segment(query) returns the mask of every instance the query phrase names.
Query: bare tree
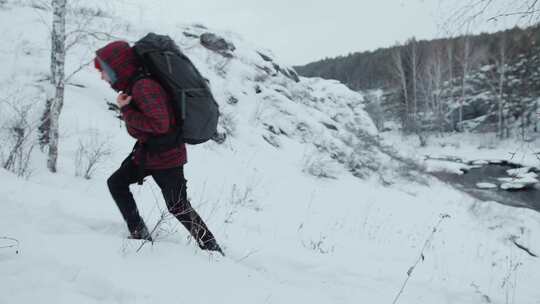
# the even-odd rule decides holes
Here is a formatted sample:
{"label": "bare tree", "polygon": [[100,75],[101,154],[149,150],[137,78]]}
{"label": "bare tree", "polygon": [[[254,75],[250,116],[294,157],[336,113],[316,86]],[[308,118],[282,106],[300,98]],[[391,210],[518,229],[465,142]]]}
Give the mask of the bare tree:
{"label": "bare tree", "polygon": [[447,46],[447,61],[448,77],[449,81],[450,99],[452,103],[454,100],[454,61],[455,57],[454,50],[454,46],[452,40],[449,40]]}
{"label": "bare tree", "polygon": [[380,131],[384,130],[384,125],[385,117],[383,108],[381,105],[381,95],[377,92],[373,93],[368,91],[365,95],[366,102],[365,109],[368,113],[372,119],[375,124],[376,128]]}
{"label": "bare tree", "polygon": [[49,89],[47,92],[47,105],[50,107],[45,110],[48,112],[48,157],[47,166],[51,172],[57,172],[56,168],[58,155],[59,133],[59,119],[64,100],[65,80],[66,37],[66,26],[67,0],[52,0],[53,18],[51,40],[51,61],[50,65],[51,73],[51,81]]}
{"label": "bare tree", "polygon": [[504,87],[506,79],[506,48],[507,44],[505,34],[504,32],[501,37],[499,49],[499,59],[496,61],[497,65],[497,69],[499,74],[498,85],[497,100],[498,98],[498,134],[499,138],[503,138],[504,122]]}
{"label": "bare tree", "polygon": [[461,69],[461,95],[459,99],[458,118],[457,126],[456,127],[457,131],[463,131],[462,125],[463,119],[463,109],[465,100],[467,96],[467,91],[466,93],[467,85],[467,79],[469,76],[471,65],[470,61],[471,59],[471,44],[469,35],[465,35],[462,39],[463,43],[462,56],[460,57]]}
{"label": "bare tree", "polygon": [[446,22],[452,27],[460,29],[475,22],[497,21],[504,19],[512,18],[516,23],[520,23],[524,25],[530,25],[536,23],[540,20],[540,0],[515,0],[511,1],[503,0],[468,0],[462,5],[453,10]]}
{"label": "bare tree", "polygon": [[407,76],[405,70],[404,62],[400,45],[397,45],[392,52],[392,61],[390,67],[391,73],[393,77],[399,84],[400,90],[402,94],[402,100],[405,106],[403,117],[404,117],[403,122],[404,126],[409,125],[410,117],[409,118],[410,108],[409,93],[408,89],[407,80]]}
{"label": "bare tree", "polygon": [[418,62],[419,62],[418,58],[417,43],[415,38],[411,38],[408,43],[410,51],[409,55],[410,61],[410,65],[411,75],[410,80],[412,87],[413,111],[412,109],[413,115],[412,119],[414,120],[415,129],[419,128],[417,123],[418,117],[418,87],[417,83],[418,77],[417,78],[418,72]]}
{"label": "bare tree", "polygon": [[[42,150],[48,147],[48,155],[47,166],[51,172],[56,172],[56,167],[58,156],[59,134],[59,118],[63,107],[65,87],[75,75],[93,62],[93,58],[80,63],[77,67],[67,75],[65,69],[67,52],[78,45],[89,44],[89,40],[96,41],[108,40],[112,38],[117,38],[112,33],[113,27],[95,23],[96,18],[105,17],[105,13],[99,9],[94,11],[89,9],[68,6],[67,0],[51,0],[51,7],[53,15],[51,38],[50,81],[47,91],[47,97],[45,107],[39,128],[40,135],[39,140]],[[69,33],[66,30],[66,23],[68,15],[70,16],[71,24]],[[103,30],[103,28],[110,28],[108,32]]]}
{"label": "bare tree", "polygon": [[423,106],[422,114],[426,114],[426,109],[427,103],[425,102],[421,105],[419,96],[421,83],[420,85],[419,81],[421,70],[421,56],[417,40],[413,37],[406,43],[407,55],[406,61],[408,64],[405,73],[408,77],[406,77],[406,82],[410,88],[412,103],[412,110],[410,125],[412,132],[418,136],[421,146],[427,146],[427,133],[424,129],[422,118],[424,115],[420,116],[420,106]]}
{"label": "bare tree", "polygon": [[506,104],[505,99],[505,89],[507,74],[507,61],[508,45],[506,39],[506,33],[502,33],[499,41],[498,52],[491,61],[490,67],[490,71],[488,74],[489,80],[486,82],[489,84],[491,92],[496,96],[497,106],[497,136],[500,140],[505,137],[506,123],[505,118],[505,108]]}
{"label": "bare tree", "polygon": [[534,104],[532,113],[534,118],[534,122],[533,131],[536,133],[540,132],[539,131],[539,127],[538,127],[540,119],[540,113],[539,100],[537,99]]}
{"label": "bare tree", "polygon": [[444,122],[445,122],[443,106],[441,101],[442,89],[444,82],[444,52],[441,45],[433,45],[431,48],[425,63],[422,77],[420,82],[426,101],[427,107],[432,116],[435,120],[439,134],[442,134],[444,130]]}
{"label": "bare tree", "polygon": [[79,139],[79,145],[76,153],[75,162],[75,176],[82,176],[86,179],[90,180],[98,166],[112,154],[112,150],[110,137],[104,135],[97,130],[90,129],[86,135]]}
{"label": "bare tree", "polygon": [[408,132],[412,132],[418,135],[422,144],[425,144],[424,138],[421,133],[421,124],[419,121],[419,85],[418,81],[420,69],[420,55],[418,49],[418,44],[415,38],[411,38],[404,46],[396,45],[392,51],[391,60],[389,68],[391,74],[394,80],[399,87],[400,91],[398,102],[404,105],[404,108],[398,109],[402,121],[403,129]]}
{"label": "bare tree", "polygon": [[0,153],[1,166],[5,169],[10,171],[21,177],[27,177],[31,174],[30,167],[30,157],[35,146],[34,136],[35,124],[30,121],[32,108],[32,103],[25,103],[18,99],[12,99],[15,97],[9,96],[8,98],[0,100],[0,112],[5,113],[9,113],[9,118],[2,123],[1,129],[5,135]]}

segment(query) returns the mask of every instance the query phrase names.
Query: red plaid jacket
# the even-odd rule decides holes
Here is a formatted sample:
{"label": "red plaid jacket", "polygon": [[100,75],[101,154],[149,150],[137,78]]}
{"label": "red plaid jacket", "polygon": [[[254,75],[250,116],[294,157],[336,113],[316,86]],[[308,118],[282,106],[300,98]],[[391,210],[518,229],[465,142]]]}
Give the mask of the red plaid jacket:
{"label": "red plaid jacket", "polygon": [[[127,42],[118,41],[109,44],[96,52],[97,57],[114,71],[116,81],[110,85],[117,91],[127,92],[131,84],[132,104],[122,107],[121,112],[127,128],[128,133],[140,143],[146,142],[149,137],[167,133],[176,124],[168,94],[159,83],[149,78],[141,79],[132,84],[130,83],[137,75],[140,66],[132,49]],[[184,165],[187,161],[186,146],[183,144],[178,147],[167,151],[158,153],[147,153],[145,164],[145,169],[166,169]],[[139,164],[142,156],[141,151],[136,149],[133,158],[135,163]],[[98,61],[96,59],[96,67],[102,69]]]}

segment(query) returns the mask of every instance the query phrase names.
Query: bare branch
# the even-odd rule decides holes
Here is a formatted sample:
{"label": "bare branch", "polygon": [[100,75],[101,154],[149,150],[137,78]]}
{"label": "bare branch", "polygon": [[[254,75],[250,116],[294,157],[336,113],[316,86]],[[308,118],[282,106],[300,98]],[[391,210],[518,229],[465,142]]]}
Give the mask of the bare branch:
{"label": "bare branch", "polygon": [[13,243],[9,245],[0,246],[0,249],[17,248],[16,252],[18,255],[20,246],[20,241],[14,238],[8,237],[0,237],[0,240],[5,240]]}
{"label": "bare branch", "polygon": [[450,218],[450,215],[446,214],[442,214],[439,216],[439,220],[436,225],[432,228],[432,232],[431,233],[426,240],[417,259],[413,265],[411,266],[407,272],[407,277],[403,283],[401,288],[397,295],[392,303],[392,304],[396,304],[404,290],[408,282],[411,277],[414,270],[420,262],[424,261],[425,257],[425,256],[424,252],[431,243],[434,236],[438,229],[441,224],[445,219]]}
{"label": "bare branch", "polygon": [[516,23],[528,18],[527,23],[532,24],[536,22],[540,19],[540,0],[520,0],[516,1],[494,0],[470,0],[467,4],[455,10],[449,17],[446,23],[447,27],[449,24],[453,27],[457,26],[457,29],[460,29],[477,21],[484,22],[495,22],[508,17],[517,17]]}
{"label": "bare branch", "polygon": [[65,82],[68,83],[71,79],[74,76],[79,72],[93,63],[94,59],[92,57],[92,59],[82,64],[72,72],[65,78]]}

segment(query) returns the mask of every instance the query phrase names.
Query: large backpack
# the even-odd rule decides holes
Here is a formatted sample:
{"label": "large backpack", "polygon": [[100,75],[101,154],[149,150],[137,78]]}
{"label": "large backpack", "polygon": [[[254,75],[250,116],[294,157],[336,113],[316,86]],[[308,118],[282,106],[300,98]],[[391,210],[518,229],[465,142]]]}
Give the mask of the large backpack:
{"label": "large backpack", "polygon": [[143,67],[144,73],[140,78],[150,77],[158,81],[170,95],[177,125],[170,134],[150,138],[146,143],[147,149],[156,151],[165,150],[177,146],[181,143],[198,144],[208,141],[216,134],[219,114],[219,108],[212,94],[207,81],[199,72],[189,59],[179,48],[170,37],[153,33],[150,33],[135,43],[134,48],[135,53]]}

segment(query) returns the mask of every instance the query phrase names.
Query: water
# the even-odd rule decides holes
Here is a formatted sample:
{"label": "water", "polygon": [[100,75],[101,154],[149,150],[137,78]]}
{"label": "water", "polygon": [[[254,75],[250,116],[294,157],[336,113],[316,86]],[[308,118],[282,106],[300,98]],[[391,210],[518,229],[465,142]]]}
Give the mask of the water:
{"label": "water", "polygon": [[[496,201],[503,204],[518,207],[529,208],[540,212],[540,183],[523,189],[511,190],[504,190],[499,187],[501,183],[497,178],[510,177],[506,170],[521,168],[522,166],[517,164],[504,161],[499,163],[491,163],[472,168],[467,171],[462,175],[454,174],[446,172],[436,172],[432,174],[441,180],[450,183],[460,189],[481,200],[488,201]],[[489,183],[497,185],[497,188],[487,189],[481,189],[477,187],[477,183]],[[540,175],[540,170],[531,170]]]}

